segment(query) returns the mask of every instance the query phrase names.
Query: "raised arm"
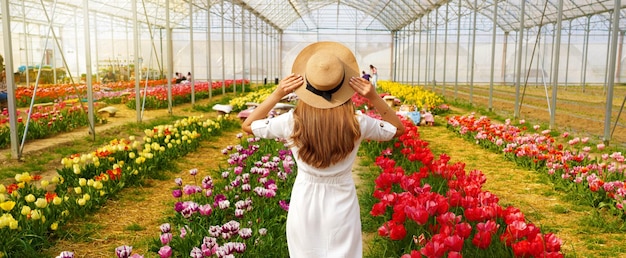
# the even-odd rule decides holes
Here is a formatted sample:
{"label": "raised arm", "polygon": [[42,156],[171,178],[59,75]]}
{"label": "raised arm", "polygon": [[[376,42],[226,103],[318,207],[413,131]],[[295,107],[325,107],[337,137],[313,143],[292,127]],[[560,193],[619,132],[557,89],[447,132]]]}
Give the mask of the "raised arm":
{"label": "raised arm", "polygon": [[279,84],[276,88],[268,98],[262,102],[259,106],[255,108],[243,123],[242,126],[243,131],[252,134],[252,129],[251,125],[254,121],[266,118],[267,115],[271,110],[283,97],[292,92],[299,87],[303,85],[303,80],[302,76],[294,74],[290,74],[281,80]]}
{"label": "raised arm", "polygon": [[396,135],[395,133],[394,138],[403,134],[405,130],[404,126],[394,110],[377,94],[372,84],[368,81],[362,78],[358,77],[352,77],[349,84],[356,92],[369,100],[369,101],[380,114],[383,120],[388,122],[397,128]]}

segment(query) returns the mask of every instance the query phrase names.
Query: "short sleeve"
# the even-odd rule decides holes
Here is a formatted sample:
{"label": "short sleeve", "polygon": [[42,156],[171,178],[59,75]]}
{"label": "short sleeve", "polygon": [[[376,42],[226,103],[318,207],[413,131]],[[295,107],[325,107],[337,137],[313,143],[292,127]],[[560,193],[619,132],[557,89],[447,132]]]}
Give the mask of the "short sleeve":
{"label": "short sleeve", "polygon": [[291,135],[293,128],[293,110],[276,117],[259,120],[252,122],[251,127],[254,135],[261,138],[271,139],[282,138],[287,138]]}
{"label": "short sleeve", "polygon": [[397,128],[391,124],[385,121],[373,118],[358,112],[357,117],[361,128],[362,138],[364,139],[380,141],[387,141],[392,139],[396,132]]}

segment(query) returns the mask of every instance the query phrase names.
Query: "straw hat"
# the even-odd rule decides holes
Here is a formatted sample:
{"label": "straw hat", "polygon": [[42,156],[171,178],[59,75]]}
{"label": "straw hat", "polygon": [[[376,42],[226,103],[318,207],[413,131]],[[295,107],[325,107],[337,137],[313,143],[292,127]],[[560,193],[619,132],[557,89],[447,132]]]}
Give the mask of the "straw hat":
{"label": "straw hat", "polygon": [[305,47],[297,56],[292,67],[292,72],[303,76],[305,80],[303,85],[295,90],[299,99],[312,106],[317,108],[324,109],[335,107],[344,103],[352,97],[354,90],[348,85],[351,77],[360,77],[359,68],[353,53],[345,46],[336,42],[318,42]]}

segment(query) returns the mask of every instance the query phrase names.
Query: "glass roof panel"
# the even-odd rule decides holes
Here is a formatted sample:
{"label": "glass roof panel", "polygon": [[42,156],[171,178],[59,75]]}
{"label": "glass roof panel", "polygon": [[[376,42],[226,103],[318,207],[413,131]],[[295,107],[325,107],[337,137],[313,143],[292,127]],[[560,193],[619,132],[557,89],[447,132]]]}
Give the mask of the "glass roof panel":
{"label": "glass roof panel", "polygon": [[[359,26],[358,28],[366,30],[379,30],[381,24],[386,31],[400,30],[420,18],[437,10],[439,23],[443,21],[445,5],[449,3],[449,20],[454,21],[460,3],[463,8],[462,16],[476,10],[486,17],[493,19],[494,1],[498,1],[498,16],[496,22],[502,31],[516,31],[522,26],[527,28],[556,22],[558,17],[558,0],[461,0],[454,1],[440,0],[289,0],[282,1],[273,0],[137,0],[138,18],[144,25],[147,20],[157,26],[164,27],[166,23],[166,5],[169,6],[170,26],[175,27],[189,27],[189,3],[193,4],[196,13],[205,12],[210,7],[212,14],[222,15],[216,5],[237,6],[235,16],[241,15],[241,7],[253,14],[277,30],[293,29],[314,30],[330,26],[324,23],[328,20],[333,23],[341,22],[337,27]],[[9,0],[12,21],[25,21],[31,24],[47,25],[46,11],[53,21],[54,26],[59,27],[66,25],[80,26],[83,13],[83,1],[77,0]],[[124,26],[133,19],[132,1],[124,0],[88,0],[90,13]],[[614,0],[563,0],[563,21],[576,20],[577,18],[601,14],[605,17],[609,17],[615,4]],[[345,6],[357,10],[369,18],[358,15],[360,21],[356,22],[352,19],[357,18],[355,12],[343,12]],[[526,2],[524,25],[520,24],[522,1]],[[224,16],[232,20],[232,13],[225,11]],[[619,28],[624,29],[624,23],[621,18]],[[75,16],[79,16],[79,24],[75,24]],[[338,14],[347,15],[349,18],[337,17]],[[623,10],[619,15],[624,18]]]}

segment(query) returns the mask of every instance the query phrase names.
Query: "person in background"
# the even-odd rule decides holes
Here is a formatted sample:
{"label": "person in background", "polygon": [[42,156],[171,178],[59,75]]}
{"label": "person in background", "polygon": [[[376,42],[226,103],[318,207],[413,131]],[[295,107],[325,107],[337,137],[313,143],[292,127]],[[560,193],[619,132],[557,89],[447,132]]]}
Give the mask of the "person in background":
{"label": "person in background", "polygon": [[0,111],[7,106],[8,99],[8,95],[7,90],[8,90],[6,82],[6,74],[4,70],[1,71],[0,80]]}
{"label": "person in background", "polygon": [[378,78],[377,69],[376,67],[370,64],[370,67],[371,81],[375,89],[376,87],[377,89],[377,82]]}
{"label": "person in background", "polygon": [[366,81],[370,81],[370,76],[371,78],[370,74],[369,74],[364,71],[362,71],[362,76],[361,76],[362,78],[368,80]]}
{"label": "person in background", "polygon": [[[289,255],[293,258],[326,257],[362,257],[362,237],[359,205],[351,170],[362,140],[387,141],[404,133],[404,126],[396,114],[376,92],[372,84],[359,76],[358,65],[351,50],[338,42],[318,42],[305,47],[297,56],[292,67],[292,74],[282,79],[272,94],[254,110],[242,124],[242,130],[261,138],[284,139],[293,153],[298,169],[290,200],[286,229]],[[274,118],[266,119],[267,114],[283,97],[293,92],[299,97],[295,109]],[[351,99],[354,92],[368,99],[381,116],[381,121],[356,111]]]}
{"label": "person in background", "polygon": [[191,81],[192,80],[191,73],[192,72],[188,72],[186,78],[187,81]]}

